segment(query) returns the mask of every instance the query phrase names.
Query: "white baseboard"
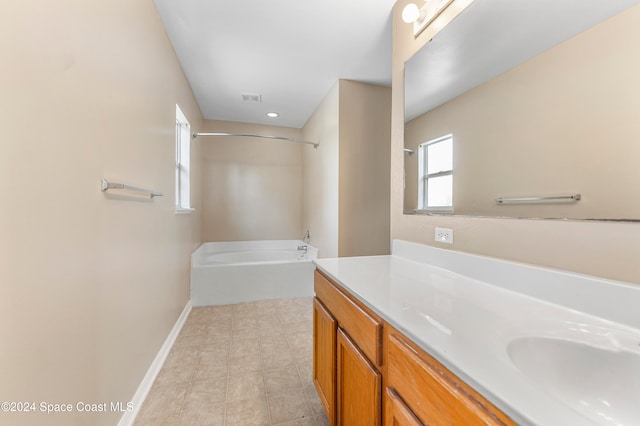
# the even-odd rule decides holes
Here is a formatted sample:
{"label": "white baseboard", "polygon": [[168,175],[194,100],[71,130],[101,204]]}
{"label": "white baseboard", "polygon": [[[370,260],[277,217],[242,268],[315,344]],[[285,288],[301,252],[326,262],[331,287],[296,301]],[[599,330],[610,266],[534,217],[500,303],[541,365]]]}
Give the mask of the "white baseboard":
{"label": "white baseboard", "polygon": [[118,426],[132,426],[139,412],[141,407],[149,392],[169,353],[187,318],[192,308],[190,299],[185,306],[182,312],[148,370],[142,381],[138,387],[131,401],[133,404],[133,410],[125,412],[119,421]]}

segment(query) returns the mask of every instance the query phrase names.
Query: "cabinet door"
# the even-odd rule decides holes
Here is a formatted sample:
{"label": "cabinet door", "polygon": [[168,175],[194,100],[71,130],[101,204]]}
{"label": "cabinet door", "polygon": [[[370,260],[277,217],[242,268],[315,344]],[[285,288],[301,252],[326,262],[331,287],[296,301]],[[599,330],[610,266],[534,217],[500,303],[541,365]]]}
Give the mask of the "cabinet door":
{"label": "cabinet door", "polygon": [[372,426],[381,424],[381,375],[342,329],[338,329],[337,340],[337,422],[337,426]]}
{"label": "cabinet door", "polygon": [[318,299],[314,298],[313,306],[313,378],[315,387],[324,406],[328,418],[332,425],[335,425],[336,385],[336,336],[337,324],[335,320]]}
{"label": "cabinet door", "polygon": [[425,426],[420,421],[406,405],[393,389],[386,387],[385,404],[385,419],[384,426]]}

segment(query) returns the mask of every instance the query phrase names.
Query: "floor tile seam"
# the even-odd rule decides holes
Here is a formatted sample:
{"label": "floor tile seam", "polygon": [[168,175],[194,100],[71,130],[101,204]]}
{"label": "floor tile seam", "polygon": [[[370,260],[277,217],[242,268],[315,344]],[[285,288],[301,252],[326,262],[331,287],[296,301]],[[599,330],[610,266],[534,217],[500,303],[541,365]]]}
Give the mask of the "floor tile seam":
{"label": "floor tile seam", "polygon": [[[231,374],[227,374],[226,380],[226,384],[225,399],[224,408],[223,425],[227,425],[228,408],[231,403],[232,403],[229,399],[229,391],[230,375]],[[228,369],[228,373],[229,373],[229,367]]]}
{"label": "floor tile seam", "polygon": [[293,362],[297,371],[300,382],[304,385],[305,381],[300,369],[298,360],[294,351],[295,350],[290,343],[289,334],[285,334],[285,340],[287,343],[289,350],[293,357]]}
{"label": "floor tile seam", "polygon": [[[233,315],[233,311],[230,310],[226,310],[219,309],[215,310],[212,310],[207,316],[207,318],[224,317],[229,317]],[[230,306],[228,305],[216,305],[219,306]]]}
{"label": "floor tile seam", "polygon": [[258,334],[258,350],[260,354],[260,359],[261,367],[262,367],[260,371],[261,372],[264,388],[265,394],[266,396],[266,383],[264,371],[265,371],[264,351],[263,350],[260,339],[259,330],[257,330]]}
{"label": "floor tile seam", "polygon": [[[270,426],[283,426],[294,425],[299,419],[298,420],[288,421],[283,423],[273,424]],[[316,422],[315,417],[317,416],[312,416],[314,415],[310,416],[307,419],[311,420],[313,426],[317,426],[318,423]]]}
{"label": "floor tile seam", "polygon": [[[230,365],[230,360],[229,351],[227,351],[226,359],[224,363],[226,364],[226,369],[224,374],[216,377],[211,377],[201,378],[197,374],[198,370],[197,366],[193,374],[193,377],[190,383],[190,386],[200,383],[209,382],[213,380],[220,380],[224,379],[226,381],[225,390],[225,404],[227,397],[228,390],[229,372],[230,368],[229,363]],[[201,365],[201,360],[199,357],[198,364]],[[198,354],[202,353],[199,350]]]}
{"label": "floor tile seam", "polygon": [[[235,346],[242,344],[246,344],[248,340],[249,341],[253,341],[257,342],[259,348],[260,342],[259,337],[245,337],[235,336],[235,339],[233,336],[231,340],[230,339],[229,356],[231,359],[232,355],[232,350],[235,342]],[[243,354],[234,354],[233,357],[236,358],[240,356],[243,356]]]}
{"label": "floor tile seam", "polygon": [[224,364],[226,364],[225,374],[214,378],[209,377],[201,380],[197,380],[197,373],[200,365],[202,365],[202,358],[199,356],[202,352],[202,347],[203,345],[199,348],[198,353],[198,367],[195,368],[193,375],[192,382],[201,382],[223,377],[228,379],[230,372],[230,359],[231,361],[230,351],[231,344],[229,341],[229,346],[227,349],[227,351]]}
{"label": "floor tile seam", "polygon": [[[269,413],[268,400],[267,402],[266,396],[262,396],[256,397],[249,399],[238,401],[227,403],[225,405],[225,416],[224,425],[226,426],[228,422],[227,413],[228,415],[228,410],[229,406],[245,401],[258,400],[258,399],[263,400],[267,407],[267,413]],[[268,414],[269,416],[269,425],[267,426],[271,426],[271,421],[270,414]]]}
{"label": "floor tile seam", "polygon": [[[211,408],[215,408],[222,407],[224,412],[223,417],[223,425],[226,425],[226,416],[227,410],[226,403],[223,403],[219,404],[212,405]],[[179,420],[178,425],[181,425],[184,414],[192,411],[194,412],[198,412],[201,410],[183,410],[181,411]],[[209,410],[207,410],[207,413],[209,413]]]}
{"label": "floor tile seam", "polygon": [[[296,350],[295,349],[291,343],[291,335],[296,333],[286,333],[285,336],[285,340],[286,340],[290,351]],[[295,359],[295,354],[294,357]]]}
{"label": "floor tile seam", "polygon": [[231,326],[231,330],[230,331],[232,335],[236,334],[236,333],[249,331],[254,329],[257,328],[254,324],[239,326],[234,327],[233,323]]}
{"label": "floor tile seam", "polygon": [[230,350],[232,338],[230,335],[228,338],[225,336],[214,336],[219,338],[220,342],[215,342],[207,340],[206,342],[199,345],[198,350],[198,355],[202,352],[204,347],[209,346],[216,344],[221,344],[226,343],[230,346],[227,350],[227,358],[230,354]]}
{"label": "floor tile seam", "polygon": [[[277,321],[277,325],[279,326],[283,326],[284,325],[279,316],[279,315],[275,314],[277,315],[274,315]],[[264,327],[260,327],[260,323],[258,320],[259,324],[258,325],[258,328],[262,328]]]}
{"label": "floor tile seam", "polygon": [[273,415],[269,401],[269,397],[267,396],[265,396],[266,406],[267,404],[267,410],[269,417],[269,424],[270,426],[274,425]]}
{"label": "floor tile seam", "polygon": [[305,382],[305,381],[300,370],[299,366],[297,362],[294,362],[294,363],[298,377],[304,388]]}
{"label": "floor tile seam", "polygon": [[[227,403],[223,404],[224,409],[223,420],[223,426],[226,425],[227,421]],[[225,401],[226,399],[226,394],[225,396]]]}
{"label": "floor tile seam", "polygon": [[[229,345],[228,352],[226,360],[227,365],[226,368],[226,379],[225,400],[225,404],[228,400],[229,396],[229,387],[231,372],[231,347],[232,343],[230,341]],[[225,410],[224,423],[226,426],[226,421],[227,411],[225,406]]]}
{"label": "floor tile seam", "polygon": [[288,392],[296,391],[300,391],[300,390],[304,391],[305,387],[306,386],[302,385],[297,387],[296,386],[292,387],[285,391],[270,392],[266,392],[266,396],[275,396],[283,394],[285,394]]}
{"label": "floor tile seam", "polygon": [[178,340],[182,337],[193,337],[191,336],[183,336],[179,334],[173,346],[172,345],[172,349],[176,348],[176,350],[181,350],[199,346],[199,344],[190,344],[188,345]]}
{"label": "floor tile seam", "polygon": [[189,337],[196,335],[207,335],[208,333],[207,327],[205,325],[205,330],[204,331],[199,329],[197,330],[188,330],[182,329],[178,336]]}
{"label": "floor tile seam", "polygon": [[232,327],[232,320],[221,320],[217,320],[208,322],[206,326],[207,331],[207,335],[211,333],[211,329],[216,328],[225,328],[229,330],[227,331],[231,331]]}
{"label": "floor tile seam", "polygon": [[287,323],[292,322],[287,320],[292,316],[292,312],[279,312],[278,315],[280,322],[284,324]]}
{"label": "floor tile seam", "polygon": [[187,412],[185,413],[202,411],[205,409],[207,410],[213,408],[225,407],[228,404],[225,402],[216,402],[218,403],[208,404],[204,409],[202,408],[188,409],[184,408],[180,411],[183,412]]}
{"label": "floor tile seam", "polygon": [[314,415],[313,418],[315,425],[316,426],[321,426],[324,424],[321,420],[323,416],[324,415]]}
{"label": "floor tile seam", "polygon": [[196,348],[196,356],[198,355],[201,345],[186,347],[182,347],[173,345],[170,349],[168,354],[162,366],[163,367],[167,365],[171,365],[175,357],[180,355],[185,356],[180,352],[189,352],[191,349]]}
{"label": "floor tile seam", "polygon": [[292,334],[299,333],[303,331],[305,332],[309,331],[308,328],[313,327],[308,325],[308,321],[304,320],[301,321],[293,322],[291,322],[282,324],[283,327],[286,327],[287,330],[298,330],[293,332],[289,334]]}
{"label": "floor tile seam", "polygon": [[[290,393],[290,391],[288,392],[283,392],[278,394],[272,395],[271,396],[267,395],[267,405],[269,410],[270,416],[271,425],[273,426],[277,425],[280,426],[287,423],[288,422],[293,422],[301,419],[297,419],[286,421],[287,422],[274,423],[273,417],[271,413],[271,409],[270,398],[279,395],[283,395],[289,393]],[[309,417],[313,417],[313,411],[311,407],[307,401],[306,402],[306,398],[303,398],[303,401],[306,407],[307,412],[311,413]]]}
{"label": "floor tile seam", "polygon": [[258,331],[265,329],[267,329],[277,327],[283,327],[284,325],[280,318],[276,317],[275,320],[276,318],[277,323],[272,324],[268,322],[264,322],[260,319],[256,319],[254,324],[250,326],[239,328],[236,330],[248,330],[253,328]]}
{"label": "floor tile seam", "polygon": [[176,425],[179,426],[182,424],[182,419],[184,411],[185,410],[181,409],[179,414],[178,417]]}
{"label": "floor tile seam", "polygon": [[[263,386],[263,390],[262,397],[266,397],[266,385],[264,377],[264,362],[262,349],[260,345],[260,341],[259,337],[254,339],[258,342],[258,349],[261,367],[259,371],[262,378]],[[227,389],[226,398],[227,404],[238,401],[229,401],[229,388],[231,377],[232,375],[236,375],[231,373],[231,347],[233,344],[233,337],[230,344],[228,361],[227,372]],[[237,339],[240,340],[252,340],[255,338],[250,338],[248,339]],[[253,398],[241,399],[244,400],[252,399]],[[237,375],[244,374],[245,373],[240,373]]]}
{"label": "floor tile seam", "polygon": [[305,390],[304,394],[307,401],[311,408],[311,410],[313,414],[313,416],[319,416],[323,414],[324,413],[324,407],[322,407],[322,411],[323,410],[321,413],[315,413],[317,412],[313,409],[314,405],[312,401],[310,400],[312,399],[309,395],[307,391],[307,389],[313,389],[314,393],[315,392],[315,388],[312,384],[312,386],[308,387],[305,388]]}
{"label": "floor tile seam", "polygon": [[180,424],[185,402],[187,395],[190,393],[192,386],[190,382],[187,386],[183,396],[182,395],[182,400],[180,404],[180,408],[177,413],[179,418],[178,425]]}
{"label": "floor tile seam", "polygon": [[241,397],[240,399],[234,400],[229,400],[224,403],[224,405],[233,404],[241,402],[248,401],[255,399],[262,398],[267,398],[267,393],[263,392],[257,395],[253,395],[245,397]]}

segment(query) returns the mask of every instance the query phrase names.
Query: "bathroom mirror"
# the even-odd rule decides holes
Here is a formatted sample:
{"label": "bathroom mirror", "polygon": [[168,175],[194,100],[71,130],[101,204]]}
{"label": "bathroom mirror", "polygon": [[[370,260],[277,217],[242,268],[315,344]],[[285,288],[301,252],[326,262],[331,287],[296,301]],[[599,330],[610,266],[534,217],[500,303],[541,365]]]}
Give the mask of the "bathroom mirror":
{"label": "bathroom mirror", "polygon": [[[640,0],[558,0],[516,1],[475,0],[471,5],[405,62],[405,185],[404,212],[410,214],[446,214],[503,217],[617,220],[640,220],[640,50],[636,47],[640,36]],[[433,143],[452,134],[451,160],[438,160],[443,164],[452,164],[452,170],[444,170],[438,163]]]}

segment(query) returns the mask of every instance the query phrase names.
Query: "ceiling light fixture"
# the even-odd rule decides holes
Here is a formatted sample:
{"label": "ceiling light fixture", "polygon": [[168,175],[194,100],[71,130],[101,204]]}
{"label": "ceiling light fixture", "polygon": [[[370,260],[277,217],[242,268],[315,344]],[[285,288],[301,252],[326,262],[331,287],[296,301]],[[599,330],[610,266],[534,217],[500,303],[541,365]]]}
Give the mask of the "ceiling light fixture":
{"label": "ceiling light fixture", "polygon": [[432,22],[455,0],[424,0],[424,4],[420,7],[414,3],[410,3],[405,6],[402,12],[402,18],[405,23],[413,23],[414,29],[414,37],[416,37]]}
{"label": "ceiling light fixture", "polygon": [[420,8],[414,3],[408,3],[404,8],[402,12],[402,18],[405,23],[412,23],[419,19],[420,13]]}
{"label": "ceiling light fixture", "polygon": [[267,111],[266,116],[270,118],[275,118],[279,117],[279,113],[275,112],[268,112]]}

